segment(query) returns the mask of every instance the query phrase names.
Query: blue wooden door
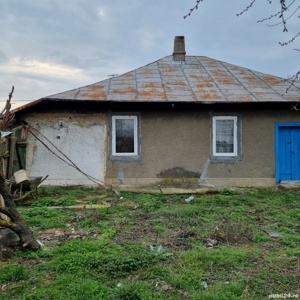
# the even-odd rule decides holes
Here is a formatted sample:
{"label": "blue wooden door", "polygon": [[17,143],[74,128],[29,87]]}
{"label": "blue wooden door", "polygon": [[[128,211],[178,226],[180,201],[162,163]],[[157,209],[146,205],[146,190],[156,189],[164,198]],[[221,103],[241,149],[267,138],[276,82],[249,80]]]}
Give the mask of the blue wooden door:
{"label": "blue wooden door", "polygon": [[276,161],[277,165],[277,182],[284,180],[300,180],[300,126],[283,126],[278,128],[277,135],[277,157]]}

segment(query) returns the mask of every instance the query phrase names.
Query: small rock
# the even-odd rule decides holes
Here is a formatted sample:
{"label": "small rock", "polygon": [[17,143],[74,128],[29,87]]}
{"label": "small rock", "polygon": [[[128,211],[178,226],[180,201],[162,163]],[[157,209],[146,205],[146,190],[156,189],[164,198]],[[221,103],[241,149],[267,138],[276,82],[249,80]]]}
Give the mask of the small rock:
{"label": "small rock", "polygon": [[212,239],[208,238],[204,241],[206,242],[206,246],[210,248],[212,248],[219,242],[215,239]]}
{"label": "small rock", "polygon": [[201,281],[200,284],[206,291],[208,289],[208,285],[207,284],[205,281]]}
{"label": "small rock", "polygon": [[279,237],[282,235],[280,233],[274,230],[264,229],[263,229],[265,232],[269,234],[269,236],[274,237]]}
{"label": "small rock", "polygon": [[5,247],[9,247],[14,246],[19,243],[20,239],[19,239],[18,235],[8,228],[3,228],[5,229],[0,229],[0,244]]}
{"label": "small rock", "polygon": [[281,181],[279,185],[279,188],[283,189],[296,190],[300,190],[300,183],[299,179],[298,181],[290,181],[286,180],[288,181]]}
{"label": "small rock", "polygon": [[194,196],[191,196],[185,199],[186,204],[187,203],[188,203],[194,199]]}

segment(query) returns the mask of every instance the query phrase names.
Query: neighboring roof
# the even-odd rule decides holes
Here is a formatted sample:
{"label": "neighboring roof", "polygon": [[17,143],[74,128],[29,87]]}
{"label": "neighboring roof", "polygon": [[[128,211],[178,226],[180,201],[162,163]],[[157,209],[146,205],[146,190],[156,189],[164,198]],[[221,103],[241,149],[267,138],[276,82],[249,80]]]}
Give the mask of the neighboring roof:
{"label": "neighboring roof", "polygon": [[285,79],[265,74],[203,56],[186,56],[185,62],[174,62],[171,55],[142,67],[119,76],[113,77],[96,83],[46,97],[36,101],[53,100],[58,100],[131,102],[187,102],[210,103],[257,102],[298,102],[300,99],[300,84],[298,83],[293,85]]}
{"label": "neighboring roof", "polygon": [[[28,101],[26,100],[12,100],[11,105],[11,109],[13,109],[17,108],[21,106],[23,106],[30,102],[28,99]],[[0,100],[0,110],[1,110],[5,107],[6,103],[7,100]]]}

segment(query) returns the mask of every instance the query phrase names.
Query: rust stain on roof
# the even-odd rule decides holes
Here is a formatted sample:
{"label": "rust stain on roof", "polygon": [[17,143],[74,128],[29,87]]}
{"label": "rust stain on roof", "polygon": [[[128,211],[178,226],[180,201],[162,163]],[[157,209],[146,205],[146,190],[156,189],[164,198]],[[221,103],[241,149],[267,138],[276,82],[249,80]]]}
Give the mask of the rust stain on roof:
{"label": "rust stain on roof", "polygon": [[142,86],[142,88],[157,88],[158,86],[162,86],[162,84],[158,83],[150,82],[146,82],[148,83],[143,83]]}
{"label": "rust stain on roof", "polygon": [[276,77],[270,76],[264,76],[260,77],[265,81],[269,83],[267,84],[275,85],[279,85],[280,83],[280,85],[284,83],[284,79]]}
{"label": "rust stain on roof", "polygon": [[165,84],[171,86],[169,87],[174,86],[185,86],[188,84],[184,81],[180,80],[168,80],[168,77],[165,82]]}
{"label": "rust stain on roof", "polygon": [[133,88],[134,87],[127,86],[127,87],[119,89],[116,89],[116,88],[110,91],[111,94],[135,94],[137,93],[137,89]]}
{"label": "rust stain on roof", "polygon": [[204,81],[202,82],[196,83],[195,86],[200,89],[204,87],[214,87],[215,85],[213,82],[209,81]]}
{"label": "rust stain on roof", "polygon": [[194,74],[190,74],[190,77],[193,79],[199,80],[199,81],[203,79],[204,78],[208,78],[202,75]]}
{"label": "rust stain on roof", "polygon": [[219,78],[216,80],[219,84],[226,85],[240,85],[240,84],[236,79],[229,77],[227,78]]}
{"label": "rust stain on roof", "polygon": [[[212,90],[210,91],[199,91],[200,96],[201,94],[202,99],[206,101],[209,100],[220,100],[222,99],[221,95]],[[224,101],[226,101],[225,98]]]}
{"label": "rust stain on roof", "polygon": [[87,86],[87,89],[92,91],[97,92],[100,90],[105,88],[105,86],[101,85],[97,84],[99,85],[91,85]]}
{"label": "rust stain on roof", "polygon": [[96,91],[95,93],[81,93],[79,94],[80,98],[86,99],[89,98],[91,100],[105,99],[107,95],[107,93],[105,92]]}
{"label": "rust stain on roof", "polygon": [[159,92],[155,90],[151,90],[153,91],[143,91],[139,93],[139,97],[146,98],[146,97],[150,99],[151,99],[151,97],[154,99],[165,99],[166,101],[166,96],[164,92]]}
{"label": "rust stain on roof", "polygon": [[230,100],[233,102],[254,102],[255,100],[255,98],[253,96],[249,95],[231,95],[233,96],[229,96]]}
{"label": "rust stain on roof", "polygon": [[212,69],[208,70],[212,78],[213,77],[218,78],[226,77],[230,74],[227,72],[222,70],[216,69]]}
{"label": "rust stain on roof", "polygon": [[272,101],[277,102],[296,101],[300,101],[300,84],[296,83],[291,90],[287,88],[291,85],[287,80],[258,72],[203,56],[186,56],[185,63],[173,62],[172,56],[167,56],[161,59],[142,67],[119,76],[117,76],[83,87],[49,96],[41,99],[41,101],[63,100],[66,101],[86,101],[91,100],[96,101],[133,102],[137,101],[144,102],[172,102],[172,101],[209,103],[220,102],[268,102]]}

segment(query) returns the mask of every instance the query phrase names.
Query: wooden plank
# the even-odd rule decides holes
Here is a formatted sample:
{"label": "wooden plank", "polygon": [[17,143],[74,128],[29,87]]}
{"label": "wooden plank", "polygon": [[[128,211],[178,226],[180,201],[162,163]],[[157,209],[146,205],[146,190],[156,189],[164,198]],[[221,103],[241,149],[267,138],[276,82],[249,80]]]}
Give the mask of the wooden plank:
{"label": "wooden plank", "polygon": [[17,139],[14,135],[14,133],[12,133],[12,134],[9,140],[10,140],[9,153],[9,158],[8,167],[7,178],[11,178],[13,174],[14,164],[15,149],[16,145]]}

